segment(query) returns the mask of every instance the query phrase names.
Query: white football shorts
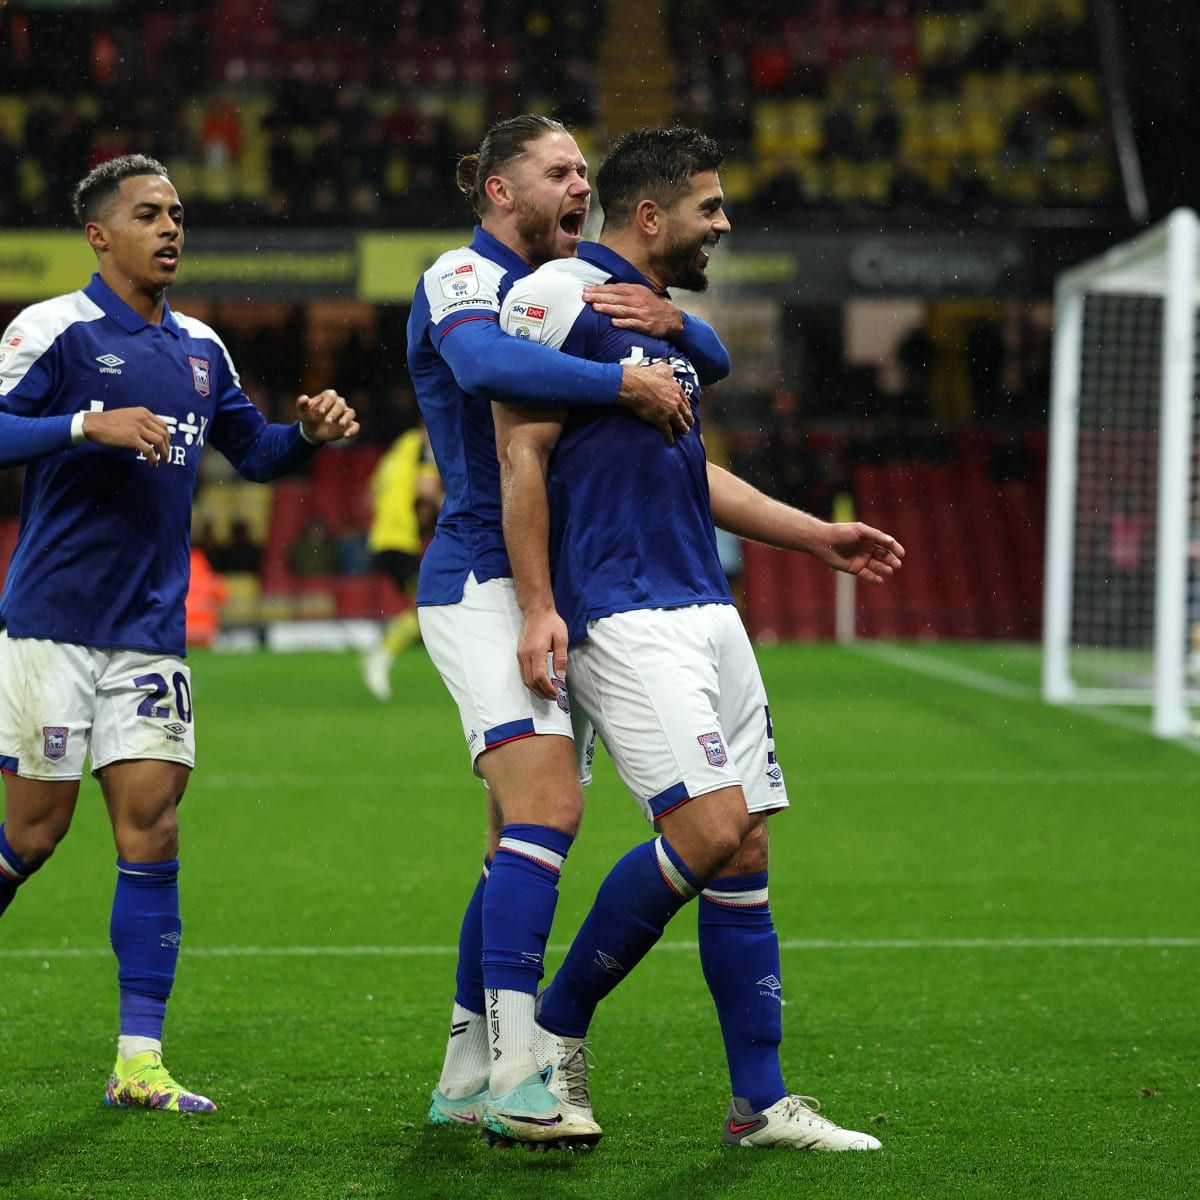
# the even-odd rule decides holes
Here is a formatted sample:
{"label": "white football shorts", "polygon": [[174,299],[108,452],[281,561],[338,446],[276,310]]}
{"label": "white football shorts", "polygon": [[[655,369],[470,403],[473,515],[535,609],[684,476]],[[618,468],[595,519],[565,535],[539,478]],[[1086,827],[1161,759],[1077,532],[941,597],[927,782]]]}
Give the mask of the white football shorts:
{"label": "white football shorts", "polygon": [[82,779],[85,758],[90,756],[92,773],[111,763],[124,760],[163,760],[195,766],[195,741],[189,667],[179,658],[126,650],[111,650],[30,638],[13,639],[0,630],[0,769],[29,779],[53,781]]}
{"label": "white football shorts", "polygon": [[692,798],[732,785],[741,785],[749,812],[764,813],[788,807],[786,787],[776,756],[766,693],[752,648],[737,611],[732,605],[708,604],[675,609],[648,609],[615,614],[589,623],[587,639],[571,648],[568,677],[576,703],[590,715],[619,774],[651,823]]}
{"label": "white football shorts", "polygon": [[515,740],[545,733],[575,738],[581,783],[590,784],[595,733],[583,712],[573,711],[565,685],[554,702],[531,693],[522,680],[516,653],[523,622],[512,578],[498,578],[479,584],[472,573],[466,581],[461,603],[418,607],[418,618],[425,647],[457,705],[473,768],[479,774],[476,760],[482,752]]}

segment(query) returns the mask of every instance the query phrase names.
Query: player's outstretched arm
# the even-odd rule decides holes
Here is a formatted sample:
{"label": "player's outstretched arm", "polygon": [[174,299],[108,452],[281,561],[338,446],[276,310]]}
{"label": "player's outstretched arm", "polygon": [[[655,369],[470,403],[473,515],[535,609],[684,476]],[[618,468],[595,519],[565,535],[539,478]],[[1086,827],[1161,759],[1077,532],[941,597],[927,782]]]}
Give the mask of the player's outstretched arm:
{"label": "player's outstretched arm", "polygon": [[326,389],[313,398],[303,394],[297,399],[296,406],[303,434],[306,440],[314,444],[321,444],[354,437],[360,432],[360,426],[356,418],[356,413],[334,389]]}
{"label": "player's outstretched arm", "polygon": [[536,412],[498,403],[493,405],[501,479],[503,530],[524,623],[517,653],[522,679],[534,693],[553,700],[557,692],[549,676],[548,662],[552,656],[554,674],[560,679],[566,679],[568,632],[556,609],[552,592],[549,562],[549,513],[545,481],[549,458],[561,434],[565,413]]}
{"label": "player's outstretched arm", "polygon": [[686,314],[668,299],[639,284],[616,283],[586,286],[581,298],[598,312],[610,317],[614,326],[669,341],[685,353],[695,368],[701,385],[707,386],[726,377],[731,369],[730,357],[713,328],[701,319]]}
{"label": "player's outstretched arm", "polygon": [[882,583],[900,569],[906,550],[893,536],[860,522],[830,523],[772,499],[748,483],[710,462],[707,469],[714,523],[737,536],[782,548],[807,553],[831,568],[851,574],[869,583]]}

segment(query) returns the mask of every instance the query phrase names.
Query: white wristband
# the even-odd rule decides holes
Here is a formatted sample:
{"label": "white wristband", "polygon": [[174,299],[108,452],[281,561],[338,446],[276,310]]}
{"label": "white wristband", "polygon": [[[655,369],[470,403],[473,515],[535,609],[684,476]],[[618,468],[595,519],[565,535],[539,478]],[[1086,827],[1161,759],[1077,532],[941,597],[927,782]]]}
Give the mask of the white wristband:
{"label": "white wristband", "polygon": [[78,411],[72,418],[70,428],[72,444],[77,445],[85,441],[84,425],[85,411]]}

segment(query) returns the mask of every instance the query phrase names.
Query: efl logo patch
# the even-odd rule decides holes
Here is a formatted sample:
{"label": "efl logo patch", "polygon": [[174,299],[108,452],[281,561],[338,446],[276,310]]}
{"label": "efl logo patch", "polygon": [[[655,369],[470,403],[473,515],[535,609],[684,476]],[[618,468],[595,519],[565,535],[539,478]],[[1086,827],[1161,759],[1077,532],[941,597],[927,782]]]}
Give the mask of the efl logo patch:
{"label": "efl logo patch", "polygon": [[478,278],[473,264],[467,263],[440,275],[439,282],[444,296],[449,299],[456,300],[468,298],[478,294]]}
{"label": "efl logo patch", "polygon": [[192,370],[194,387],[198,394],[205,397],[209,395],[211,390],[210,379],[210,365],[209,361],[197,357],[189,356],[188,360]]}
{"label": "efl logo patch", "polygon": [[716,767],[724,766],[728,761],[727,752],[720,733],[714,731],[697,737],[698,742],[704,750],[709,765]]}
{"label": "efl logo patch", "polygon": [[548,313],[548,307],[542,305],[514,303],[510,309],[509,324],[509,331],[519,338],[541,341],[544,326]]}
{"label": "efl logo patch", "polygon": [[14,334],[2,344],[6,347],[16,348],[22,344],[22,337]]}
{"label": "efl logo patch", "polygon": [[45,726],[43,730],[44,740],[44,755],[47,760],[56,761],[63,759],[66,753],[69,731],[67,727]]}

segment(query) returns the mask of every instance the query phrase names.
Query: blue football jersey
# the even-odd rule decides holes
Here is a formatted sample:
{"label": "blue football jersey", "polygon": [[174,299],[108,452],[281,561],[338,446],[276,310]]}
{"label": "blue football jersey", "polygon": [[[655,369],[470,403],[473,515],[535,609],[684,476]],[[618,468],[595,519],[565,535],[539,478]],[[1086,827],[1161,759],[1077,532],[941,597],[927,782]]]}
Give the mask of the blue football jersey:
{"label": "blue football jersey", "polygon": [[227,350],[212,328],[165,306],[161,325],[149,324],[116,296],[96,274],[85,289],[28,307],[17,316],[0,341],[0,412],[22,417],[70,418],[77,412],[144,406],[164,419],[171,432],[171,457],[156,468],[136,451],[86,443],[62,448],[28,463],[22,493],[19,536],[0,601],[0,623],[13,636],[179,655],[185,653],[185,601],[189,580],[191,507],[201,452],[210,443],[253,478],[272,478],[304,461],[312,451],[296,427],[269,426],[242,390]]}
{"label": "blue football jersey", "polygon": [[617,399],[623,371],[616,364],[584,361],[532,343],[518,343],[499,330],[499,308],[513,281],[530,273],[527,262],[479,227],[470,245],[442,255],[422,278],[416,291],[408,329],[408,364],[446,492],[434,537],[423,558],[416,601],[420,606],[459,603],[468,574],[483,582],[512,574],[502,536],[499,471],[491,406],[493,400],[535,405],[609,405]]}
{"label": "blue football jersey", "polygon": [[693,363],[671,343],[614,327],[612,320],[583,303],[580,292],[588,284],[650,282],[628,262],[601,244],[583,244],[577,258],[550,262],[511,287],[501,312],[501,325],[510,335],[557,347],[572,355],[630,365],[670,362],[697,418],[692,430],[668,446],[660,433],[623,408],[571,409],[549,466],[547,486],[551,517],[550,554],[555,600],[573,642],[586,638],[588,621],[625,611],[733,601],[718,558],[699,417],[700,384]]}
{"label": "blue football jersey", "polygon": [[417,603],[425,606],[460,602],[466,577],[473,571],[479,583],[512,574],[501,532],[499,472],[490,399],[462,390],[443,354],[442,341],[477,320],[497,320],[500,306],[514,279],[529,273],[530,267],[508,247],[478,228],[470,245],[442,255],[422,277],[415,293],[408,328],[408,366],[445,492],[434,535],[423,557],[419,573]]}

